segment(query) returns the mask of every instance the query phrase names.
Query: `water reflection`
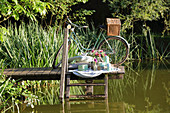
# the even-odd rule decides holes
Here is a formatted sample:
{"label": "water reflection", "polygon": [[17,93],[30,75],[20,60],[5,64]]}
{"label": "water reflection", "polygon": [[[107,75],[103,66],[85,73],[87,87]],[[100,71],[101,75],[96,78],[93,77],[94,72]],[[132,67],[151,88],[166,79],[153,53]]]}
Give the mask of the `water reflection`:
{"label": "water reflection", "polygon": [[[155,62],[144,62],[140,64],[138,62],[137,64],[133,63],[126,65],[127,69],[126,68],[126,73],[123,80],[110,80],[109,83],[109,98],[110,102],[117,102],[122,101],[126,103],[131,106],[135,106],[134,110],[147,112],[149,108],[150,112],[151,111],[156,109],[161,112],[166,112],[170,111],[170,104],[169,100],[168,102],[166,101],[170,99],[170,65],[169,61],[163,62],[157,61],[153,61]],[[165,86],[167,87],[165,89],[164,85]]]}
{"label": "water reflection", "polygon": [[[153,62],[135,62],[126,64],[126,73],[123,80],[109,80],[109,96],[108,100],[103,100],[75,101],[71,101],[64,104],[37,106],[36,105],[34,109],[28,108],[25,109],[23,113],[59,113],[57,112],[64,113],[81,113],[85,112],[92,113],[96,112],[105,113],[137,113],[135,112],[144,113],[169,113],[170,109],[170,61],[161,62],[159,61],[155,61]],[[103,91],[105,87],[95,87],[94,89],[94,93],[97,94]]]}
{"label": "water reflection", "polygon": [[87,100],[79,101],[75,100],[77,101],[70,101],[66,103],[66,108],[64,113],[76,113],[74,112],[79,113],[88,113],[86,112],[90,113],[99,112],[109,113],[109,105],[107,100],[101,100],[97,101],[96,99],[96,101],[92,100]]}
{"label": "water reflection", "polygon": [[54,105],[45,105],[35,106],[35,108],[31,110],[31,108],[24,111],[24,113],[88,113],[86,112],[91,113],[95,113],[93,112],[100,113],[98,112],[103,113],[125,113],[125,104],[122,102],[118,102],[110,103],[109,104],[107,100],[87,100],[85,101],[71,101],[64,103],[66,104]]}

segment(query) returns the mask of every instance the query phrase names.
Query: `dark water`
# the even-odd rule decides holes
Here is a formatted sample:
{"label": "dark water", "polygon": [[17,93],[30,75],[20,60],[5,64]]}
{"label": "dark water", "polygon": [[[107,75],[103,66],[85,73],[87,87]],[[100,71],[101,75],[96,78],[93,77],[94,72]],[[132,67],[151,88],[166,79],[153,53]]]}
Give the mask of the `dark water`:
{"label": "dark water", "polygon": [[[109,80],[109,98],[106,100],[91,100],[71,101],[64,104],[50,105],[41,105],[35,106],[34,110],[33,108],[28,107],[22,112],[25,113],[137,113],[135,112],[144,113],[170,113],[170,59],[169,61],[159,62],[161,61],[148,62],[150,61],[140,62],[135,62],[127,64],[126,65],[126,73],[123,80]],[[97,86],[99,87],[94,87],[94,93],[103,93],[104,88]]]}

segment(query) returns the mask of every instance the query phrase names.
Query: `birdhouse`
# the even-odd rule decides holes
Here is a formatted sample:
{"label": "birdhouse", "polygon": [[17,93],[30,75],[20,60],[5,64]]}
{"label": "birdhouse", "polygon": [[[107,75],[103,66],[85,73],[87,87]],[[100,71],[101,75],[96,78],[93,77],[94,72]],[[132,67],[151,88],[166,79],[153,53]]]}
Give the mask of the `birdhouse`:
{"label": "birdhouse", "polygon": [[110,36],[119,36],[120,35],[121,23],[120,19],[116,18],[106,18],[107,26],[107,35]]}

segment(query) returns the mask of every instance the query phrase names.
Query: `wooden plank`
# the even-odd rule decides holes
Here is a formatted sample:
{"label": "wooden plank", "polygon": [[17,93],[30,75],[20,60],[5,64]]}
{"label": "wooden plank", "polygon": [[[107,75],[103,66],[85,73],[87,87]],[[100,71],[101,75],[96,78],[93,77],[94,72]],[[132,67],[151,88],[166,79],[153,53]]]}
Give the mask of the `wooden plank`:
{"label": "wooden plank", "polygon": [[123,74],[119,74],[118,72],[118,74],[111,76],[109,76],[109,79],[123,79]]}
{"label": "wooden plank", "polygon": [[110,74],[124,74],[125,73],[124,66],[116,66],[113,64],[111,64],[112,66],[120,69],[121,70],[110,72],[108,73]]}
{"label": "wooden plank", "polygon": [[27,74],[28,73],[35,68],[26,68],[25,70],[20,73],[19,74],[19,75],[26,76]]}
{"label": "wooden plank", "polygon": [[[26,75],[28,75],[27,78],[28,76],[32,79],[30,80],[52,80],[55,78],[50,78],[50,76],[49,76],[51,72],[52,68],[46,67],[48,68],[37,68],[32,70]],[[51,74],[51,76],[52,76],[52,75]]]}
{"label": "wooden plank", "polygon": [[[61,76],[60,74],[54,75],[55,74],[50,74],[51,70],[46,71],[48,70],[44,71],[45,72],[41,73],[41,75],[27,76],[23,75],[19,72],[16,72],[11,75],[10,75],[13,79],[17,79],[22,78],[24,80],[60,80]],[[110,76],[109,74],[109,79],[123,79],[123,73],[122,75],[120,74],[118,74],[114,75],[116,74]],[[72,77],[69,79],[74,80],[84,80],[88,78],[83,78],[76,76],[72,74],[70,74],[72,75],[68,74]],[[90,79],[98,80],[102,80],[104,77],[104,75],[100,75],[100,76],[93,78]],[[8,74],[7,76],[9,76]],[[32,78],[33,77],[35,78]]]}
{"label": "wooden plank", "polygon": [[[67,113],[73,113],[71,112],[76,113],[89,113],[87,112],[92,113],[93,112],[94,113],[94,112],[98,113],[102,112],[100,113],[108,113],[106,112],[107,110],[103,108],[104,109],[95,108],[91,109],[93,108],[86,109],[88,108],[84,108],[84,110],[80,109],[72,110],[68,110],[69,112]],[[117,113],[118,113],[118,112],[117,111]]]}
{"label": "wooden plank", "polygon": [[19,71],[15,73],[14,74],[22,76],[22,72],[23,74],[24,72],[25,71],[29,68],[24,68],[24,70],[20,71]]}
{"label": "wooden plank", "polygon": [[17,74],[20,73],[24,70],[26,69],[24,68],[17,68],[14,73],[13,72],[11,76],[15,75],[19,75]]}
{"label": "wooden plank", "polygon": [[39,68],[34,74],[34,75],[38,75],[41,76],[44,72],[46,69],[49,69],[47,68]]}
{"label": "wooden plank", "polygon": [[45,75],[48,76],[51,72],[53,68],[45,68],[44,72],[42,73],[41,74],[45,76]]}
{"label": "wooden plank", "polygon": [[120,68],[121,70],[117,73],[124,74],[125,72],[124,66],[120,66]]}
{"label": "wooden plank", "polygon": [[[28,69],[26,69],[22,72],[17,74],[22,74],[20,75],[13,75],[10,77],[18,79],[21,78],[23,80],[52,80],[55,78],[49,78],[49,73],[50,73],[52,68],[30,68],[33,70],[28,71]],[[25,76],[26,71],[25,73],[26,70],[27,72],[27,73]],[[23,73],[24,75],[22,75]]]}
{"label": "wooden plank", "polygon": [[52,69],[50,73],[50,75],[56,75],[61,74],[61,69],[59,68],[55,69]]}
{"label": "wooden plank", "polygon": [[88,97],[97,98],[102,97],[102,98],[106,96],[103,94],[99,94],[97,95],[70,95],[70,98],[90,98]]}
{"label": "wooden plank", "polygon": [[14,73],[15,69],[11,69],[9,70],[4,72],[3,74],[6,75],[11,75],[11,73]]}
{"label": "wooden plank", "polygon": [[66,69],[67,65],[67,61],[68,47],[68,34],[69,32],[67,28],[65,28],[64,42],[63,46],[63,50],[62,63],[61,75],[60,84],[60,93],[59,97],[61,100],[61,102],[64,102],[64,97],[65,83],[65,74],[68,69]]}
{"label": "wooden plank", "polygon": [[67,86],[104,86],[106,84],[104,83],[89,83],[91,84],[87,83],[78,83],[76,84],[70,84]]}
{"label": "wooden plank", "polygon": [[18,81],[18,80],[22,80],[23,75],[18,75],[26,69],[24,68],[16,68],[13,72],[9,73],[7,73],[8,78],[9,76],[13,78],[11,79],[14,79]]}
{"label": "wooden plank", "polygon": [[39,70],[41,70],[41,68],[34,68],[25,75],[35,75],[35,73]]}
{"label": "wooden plank", "polygon": [[71,101],[67,102],[67,104],[71,103],[69,104],[78,102],[82,103],[80,102],[87,103],[91,103],[92,102],[97,103],[101,103],[102,104],[106,102],[108,100],[102,99],[94,99],[96,100],[88,99],[70,99]]}
{"label": "wooden plank", "polygon": [[9,76],[14,75],[14,73],[18,72],[18,71],[22,69],[18,68],[16,69],[14,69],[6,74]]}
{"label": "wooden plank", "polygon": [[13,68],[9,68],[11,69],[5,69],[3,73],[5,75],[7,75],[8,72],[13,71]]}

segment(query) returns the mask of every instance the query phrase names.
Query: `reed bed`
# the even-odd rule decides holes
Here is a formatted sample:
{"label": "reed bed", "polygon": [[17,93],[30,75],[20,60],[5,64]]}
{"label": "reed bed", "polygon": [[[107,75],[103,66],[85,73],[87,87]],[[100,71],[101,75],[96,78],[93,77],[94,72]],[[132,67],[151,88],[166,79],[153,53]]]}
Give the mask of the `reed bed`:
{"label": "reed bed", "polygon": [[54,55],[56,51],[61,45],[63,41],[63,34],[62,29],[60,33],[61,34],[56,35],[56,28],[49,27],[48,29],[45,29],[40,26],[36,23],[30,23],[27,25],[23,23],[19,26],[18,26],[15,24],[9,24],[8,29],[10,35],[9,35],[5,38],[0,50],[1,55],[1,59],[5,59],[6,63],[7,66],[8,64],[8,67],[33,67],[49,67],[51,66],[53,61]]}
{"label": "reed bed", "polygon": [[170,51],[168,49],[170,45],[170,43],[168,43],[165,41],[164,40],[170,41],[170,38],[166,37],[167,38],[162,38],[161,36],[151,33],[150,29],[149,28],[147,29],[143,29],[143,30],[142,34],[138,35],[133,33],[129,35],[121,34],[125,37],[128,37],[126,38],[130,44],[130,50],[129,59],[132,60],[164,60],[170,58]]}
{"label": "reed bed", "polygon": [[[6,38],[4,38],[3,42],[0,43],[0,68],[20,68],[39,67],[51,67],[54,59],[54,56],[63,42],[64,32],[61,26],[60,28],[52,27],[44,28],[37,23],[31,22],[28,24],[22,23],[19,25],[10,23],[7,28],[9,32],[9,35],[6,35]],[[39,98],[37,102],[34,102],[34,104],[55,104],[59,103],[58,94],[59,96],[59,81],[53,80],[51,81],[25,81],[25,83],[27,87],[32,93],[33,94],[38,96]],[[68,53],[69,57],[74,56],[78,54],[78,50],[76,46],[72,44]],[[5,105],[7,108],[4,109],[7,111],[12,109],[11,104]],[[0,81],[2,81],[2,86],[6,84],[5,80],[0,77]],[[77,90],[81,91],[81,88],[75,88],[77,89],[73,89],[73,91],[77,92]],[[56,64],[60,61],[62,57],[57,58]],[[9,81],[10,82],[6,85],[15,85]],[[3,95],[4,94],[6,93],[8,89],[3,91]],[[1,74],[2,76],[3,74],[3,70]]]}

